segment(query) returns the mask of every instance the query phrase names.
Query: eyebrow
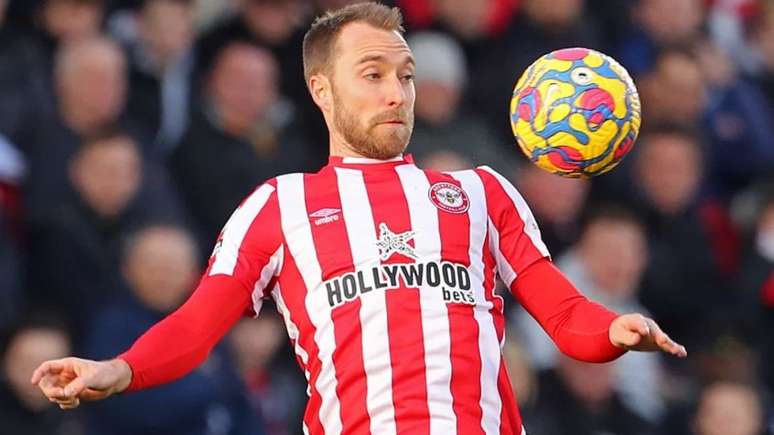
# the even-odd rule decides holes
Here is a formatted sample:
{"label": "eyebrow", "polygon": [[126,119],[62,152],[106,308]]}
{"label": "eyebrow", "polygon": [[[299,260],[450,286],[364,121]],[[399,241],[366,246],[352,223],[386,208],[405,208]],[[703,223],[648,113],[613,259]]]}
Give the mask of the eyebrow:
{"label": "eyebrow", "polygon": [[[359,59],[357,63],[358,65],[361,64],[372,61],[377,62],[387,62],[386,56],[379,54],[374,54],[372,55],[366,55]],[[416,65],[413,56],[407,54],[405,62],[411,64],[415,66]]]}

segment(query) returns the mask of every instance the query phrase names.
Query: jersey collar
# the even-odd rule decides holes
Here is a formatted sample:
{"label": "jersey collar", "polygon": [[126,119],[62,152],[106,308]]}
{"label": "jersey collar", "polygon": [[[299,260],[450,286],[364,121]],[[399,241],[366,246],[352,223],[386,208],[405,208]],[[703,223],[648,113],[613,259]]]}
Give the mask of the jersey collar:
{"label": "jersey collar", "polygon": [[415,163],[411,154],[405,153],[390,159],[384,160],[361,157],[352,157],[330,156],[328,166],[341,167],[373,168],[380,167],[392,167],[408,163],[410,164]]}

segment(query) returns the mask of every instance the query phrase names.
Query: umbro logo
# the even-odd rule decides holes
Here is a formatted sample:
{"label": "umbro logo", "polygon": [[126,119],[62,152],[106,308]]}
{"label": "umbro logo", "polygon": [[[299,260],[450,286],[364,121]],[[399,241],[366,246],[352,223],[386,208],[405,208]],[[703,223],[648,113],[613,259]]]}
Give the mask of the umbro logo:
{"label": "umbro logo", "polygon": [[310,214],[309,213],[309,217],[314,219],[313,222],[317,226],[336,221],[338,221],[340,218],[341,209],[335,208],[324,208],[316,211]]}

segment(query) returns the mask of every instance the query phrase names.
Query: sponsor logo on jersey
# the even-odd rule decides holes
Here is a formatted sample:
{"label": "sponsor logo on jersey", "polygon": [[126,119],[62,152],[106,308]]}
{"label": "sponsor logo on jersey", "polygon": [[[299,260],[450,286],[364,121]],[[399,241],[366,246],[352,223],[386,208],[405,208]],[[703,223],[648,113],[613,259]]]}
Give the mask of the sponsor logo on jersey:
{"label": "sponsor logo on jersey", "polygon": [[393,254],[398,253],[413,259],[417,258],[413,247],[408,243],[415,235],[415,231],[409,231],[402,233],[395,233],[390,230],[385,223],[380,223],[379,228],[380,232],[376,244],[379,250],[381,260],[384,261],[390,258]]}
{"label": "sponsor logo on jersey", "polygon": [[450,213],[459,214],[467,212],[470,206],[470,202],[466,192],[457,185],[447,182],[437,182],[430,186],[429,193],[429,198],[434,205],[439,209]]}
{"label": "sponsor logo on jersey", "polygon": [[341,210],[336,208],[324,208],[309,214],[309,218],[313,218],[313,223],[317,226],[340,220],[340,215]]}
{"label": "sponsor logo on jersey", "polygon": [[354,300],[362,295],[373,291],[393,289],[403,286],[410,288],[431,288],[425,291],[440,291],[445,304],[451,303],[472,305],[476,304],[469,271],[465,266],[455,263],[443,261],[436,262],[401,264],[387,264],[365,270],[347,273],[324,282],[328,303],[332,308]]}

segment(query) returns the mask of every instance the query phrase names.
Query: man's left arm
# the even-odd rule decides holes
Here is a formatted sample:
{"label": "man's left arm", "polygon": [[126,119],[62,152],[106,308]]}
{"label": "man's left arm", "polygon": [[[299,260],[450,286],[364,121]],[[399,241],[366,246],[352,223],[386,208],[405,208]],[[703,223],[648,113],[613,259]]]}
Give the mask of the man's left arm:
{"label": "man's left arm", "polygon": [[686,356],[685,348],[670,339],[653,320],[638,314],[619,315],[598,304],[587,299],[575,287],[552,263],[547,249],[542,241],[536,221],[527,204],[512,184],[499,174],[487,167],[481,167],[477,171],[485,187],[490,226],[489,230],[491,251],[496,260],[499,275],[520,303],[538,322],[549,335],[564,354],[579,360],[593,362],[605,362],[617,358],[627,350],[651,351],[660,350],[679,356]]}

